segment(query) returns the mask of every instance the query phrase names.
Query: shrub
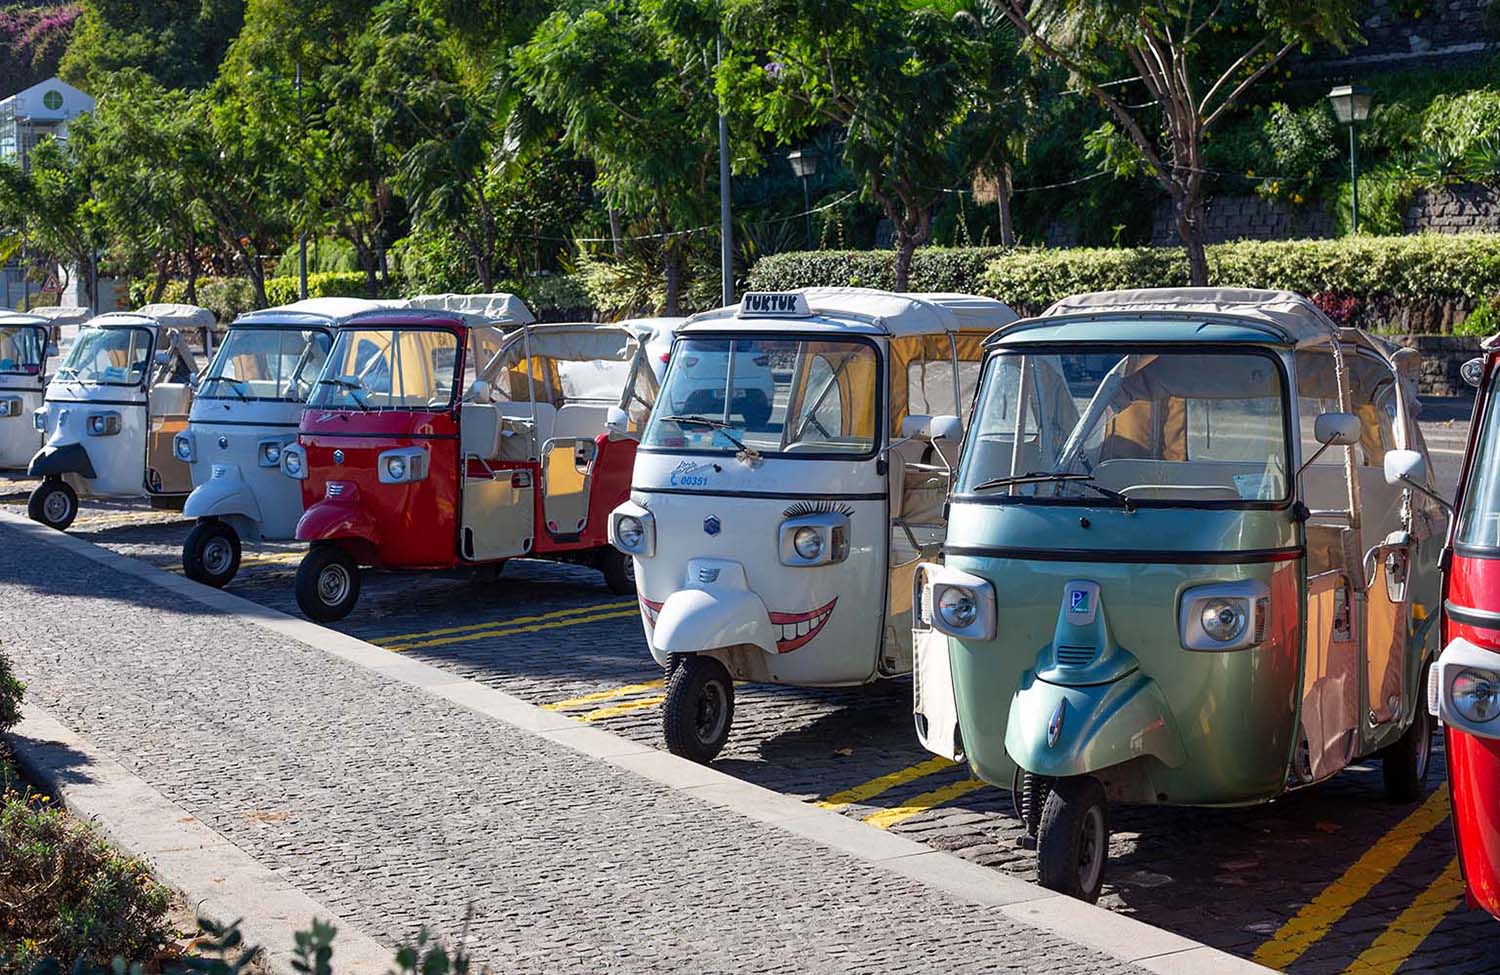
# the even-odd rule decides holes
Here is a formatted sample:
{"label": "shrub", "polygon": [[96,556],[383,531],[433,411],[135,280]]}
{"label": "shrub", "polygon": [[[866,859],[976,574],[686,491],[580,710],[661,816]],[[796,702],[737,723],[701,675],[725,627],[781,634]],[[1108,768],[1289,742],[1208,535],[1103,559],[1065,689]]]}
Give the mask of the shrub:
{"label": "shrub", "polygon": [[[352,297],[369,298],[367,275],[361,271],[350,272],[324,272],[308,275],[308,297]],[[266,280],[267,300],[273,306],[286,304],[299,300],[299,276],[293,275],[288,277],[273,277]],[[393,280],[392,291],[399,294],[401,290],[399,283]],[[387,297],[383,294],[376,297]]]}
{"label": "shrub", "polygon": [[[887,289],[894,287],[894,250],[855,251],[786,252],[765,257],[755,263],[749,274],[748,285],[749,290],[780,290],[818,286],[842,286]],[[971,293],[981,288],[990,261],[1009,252],[999,247],[963,248],[933,248],[920,248],[913,256],[909,290],[921,292],[948,292]]]}
{"label": "shrub", "polygon": [[0,732],[7,731],[20,721],[20,705],[24,695],[25,685],[13,675],[9,658],[0,651]]}
{"label": "shrub", "polygon": [[60,810],[32,804],[12,792],[0,800],[0,905],[0,973],[21,972],[46,957],[66,960],[83,959],[103,965],[116,956],[129,960],[152,958],[169,941],[170,931],[166,915],[170,899],[168,890],[154,881],[142,861],[119,855],[88,826],[72,819]]}
{"label": "shrub", "polygon": [[1454,335],[1487,337],[1500,331],[1500,309],[1495,306],[1500,299],[1492,295],[1480,299],[1473,311],[1467,316],[1465,320],[1454,325],[1453,329]]}

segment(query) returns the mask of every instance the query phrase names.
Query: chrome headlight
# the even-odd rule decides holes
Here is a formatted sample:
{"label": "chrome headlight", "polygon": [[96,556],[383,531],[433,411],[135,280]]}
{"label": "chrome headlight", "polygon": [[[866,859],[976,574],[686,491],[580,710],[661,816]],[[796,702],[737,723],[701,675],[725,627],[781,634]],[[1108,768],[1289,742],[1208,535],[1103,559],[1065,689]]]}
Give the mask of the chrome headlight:
{"label": "chrome headlight", "polygon": [[257,452],[259,466],[269,468],[279,466],[281,460],[283,443],[278,440],[263,440],[258,443]]}
{"label": "chrome headlight", "polygon": [[611,544],[624,554],[646,558],[654,556],[655,538],[656,533],[653,514],[640,505],[627,501],[615,509],[611,514],[608,527],[608,537]]}
{"label": "chrome headlight", "polygon": [[1270,602],[1268,585],[1261,580],[1243,580],[1238,582],[1202,586],[1187,590],[1182,597],[1179,619],[1180,640],[1184,649],[1203,651],[1223,651],[1249,648],[1261,644],[1266,638]]}
{"label": "chrome headlight", "polygon": [[46,426],[47,411],[44,406],[33,411],[32,415],[34,428],[39,432],[45,432]]}
{"label": "chrome headlight", "polygon": [[1490,671],[1466,668],[1454,675],[1449,686],[1449,696],[1455,710],[1467,720],[1478,723],[1492,721],[1500,712],[1500,675]]}
{"label": "chrome headlight", "polygon": [[779,531],[779,551],[782,565],[805,567],[840,563],[848,557],[850,526],[848,514],[837,511],[797,514],[794,509],[788,509],[788,519],[781,524]]}
{"label": "chrome headlight", "polygon": [[22,411],[22,402],[20,397],[9,396],[7,397],[0,397],[0,418],[20,417]]}
{"label": "chrome headlight", "polygon": [[191,433],[184,432],[176,434],[173,439],[173,454],[179,460],[185,463],[192,463],[195,459],[195,442]]}
{"label": "chrome headlight", "polygon": [[978,616],[978,600],[973,590],[960,586],[950,586],[942,589],[937,598],[937,613],[946,627],[956,630],[964,630],[972,626]]}
{"label": "chrome headlight", "polygon": [[281,467],[284,474],[297,479],[305,479],[307,475],[307,463],[304,449],[300,445],[288,444],[281,452]]}
{"label": "chrome headlight", "polygon": [[810,562],[816,560],[822,552],[824,546],[823,537],[817,528],[810,526],[805,526],[796,529],[792,536],[793,540],[793,549],[799,557]]}
{"label": "chrome headlight", "polygon": [[982,641],[994,639],[997,625],[995,589],[989,581],[976,575],[940,565],[928,564],[922,566],[917,578],[927,580],[922,589],[914,593],[917,604],[913,607],[918,620],[947,635],[961,639]]}
{"label": "chrome headlight", "polygon": [[377,459],[377,473],[380,483],[409,483],[423,480],[427,475],[427,453],[423,448],[414,447],[383,451]]}
{"label": "chrome headlight", "polygon": [[115,411],[105,411],[87,414],[86,423],[86,430],[89,436],[107,436],[119,434],[121,428],[121,415]]}

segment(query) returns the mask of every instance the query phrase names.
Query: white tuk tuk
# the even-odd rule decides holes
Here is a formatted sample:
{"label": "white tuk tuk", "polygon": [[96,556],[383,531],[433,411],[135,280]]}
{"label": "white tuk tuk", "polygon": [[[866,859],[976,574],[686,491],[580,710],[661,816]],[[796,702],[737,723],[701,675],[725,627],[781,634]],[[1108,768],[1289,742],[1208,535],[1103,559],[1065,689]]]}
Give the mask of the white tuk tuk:
{"label": "white tuk tuk", "polygon": [[41,407],[49,377],[48,368],[57,353],[57,326],[66,320],[81,321],[88,317],[87,312],[76,308],[46,308],[24,313],[0,310],[0,473],[23,475],[30,460],[42,444],[42,438],[31,418],[33,412]]}
{"label": "white tuk tuk", "polygon": [[48,384],[43,407],[33,413],[36,429],[44,435],[44,444],[31,460],[27,473],[44,479],[29,498],[28,513],[35,520],[60,530],[69,526],[78,512],[78,495],[115,498],[149,497],[156,504],[185,496],[192,487],[188,467],[173,455],[172,437],[186,426],[198,362],[187,336],[211,329],[215,316],[207,309],[186,305],[147,305],[138,311],[97,316],[81,327],[64,362]]}
{"label": "white tuk tuk", "polygon": [[1018,317],[999,301],[962,295],[927,295],[831,288],[745,295],[740,305],[698,315],[679,328],[664,383],[638,452],[630,497],[610,518],[610,543],[633,557],[645,633],[654,658],[670,672],[662,719],[667,745],[674,754],[708,762],[724,747],[733,718],[733,680],[807,686],[859,685],[911,672],[911,577],[917,563],[935,554],[944,534],[949,462],[955,459],[989,333]]}
{"label": "white tuk tuk", "polygon": [[242,314],[230,326],[197,389],[187,429],[173,438],[173,453],[189,467],[194,487],[184,506],[184,514],[198,520],[183,546],[183,569],[190,579],[218,587],[226,585],[238,572],[243,541],[290,540],[303,510],[300,486],[279,471],[282,447],[295,442],[302,409],[326,360],[336,326],[351,315],[381,307],[376,301],[328,296]]}

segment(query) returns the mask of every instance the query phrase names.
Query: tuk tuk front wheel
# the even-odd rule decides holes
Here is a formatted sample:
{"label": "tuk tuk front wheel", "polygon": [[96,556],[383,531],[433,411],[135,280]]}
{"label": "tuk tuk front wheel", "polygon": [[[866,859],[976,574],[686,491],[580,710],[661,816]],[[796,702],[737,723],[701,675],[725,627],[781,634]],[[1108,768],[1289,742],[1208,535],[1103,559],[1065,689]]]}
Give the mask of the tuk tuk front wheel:
{"label": "tuk tuk front wheel", "polygon": [[636,591],[633,558],[624,554],[613,548],[602,550],[599,565],[607,587],[611,593],[618,595],[634,594]]}
{"label": "tuk tuk front wheel", "polygon": [[197,522],[184,543],[182,557],[184,572],[188,578],[200,583],[221,588],[234,578],[240,565],[242,552],[239,537],[230,525],[216,519],[206,519]]}
{"label": "tuk tuk front wheel", "polygon": [[360,572],[357,564],[344,549],[335,544],[324,543],[313,546],[299,565],[295,586],[297,602],[305,615],[318,622],[333,622],[346,617],[353,609],[358,599],[360,590]]}
{"label": "tuk tuk front wheel", "polygon": [[1399,739],[1381,752],[1383,780],[1386,796],[1394,802],[1407,803],[1415,802],[1423,798],[1428,775],[1435,720],[1428,711],[1426,705],[1426,666],[1418,690],[1416,710],[1411,724]]}
{"label": "tuk tuk front wheel", "polygon": [[1037,840],[1039,882],[1044,887],[1092,903],[1099,898],[1108,852],[1109,829],[1106,797],[1102,785],[1093,777],[1082,776],[1055,780],[1042,811]]}
{"label": "tuk tuk front wheel", "polygon": [[28,515],[32,520],[57,530],[66,530],[73,522],[78,512],[78,498],[72,487],[59,478],[46,478],[33,491],[28,500]]}
{"label": "tuk tuk front wheel", "polygon": [[732,722],[734,701],[733,682],[727,669],[718,659],[698,654],[678,655],[676,664],[669,672],[663,710],[663,731],[668,750],[677,756],[707,764],[719,754],[727,740]]}

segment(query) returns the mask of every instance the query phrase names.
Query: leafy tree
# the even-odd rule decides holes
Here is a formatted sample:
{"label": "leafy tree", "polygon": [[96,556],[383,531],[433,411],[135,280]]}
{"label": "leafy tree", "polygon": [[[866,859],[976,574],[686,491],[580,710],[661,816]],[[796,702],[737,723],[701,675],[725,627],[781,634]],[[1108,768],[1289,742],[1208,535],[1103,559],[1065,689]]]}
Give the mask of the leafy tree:
{"label": "leafy tree", "polygon": [[245,0],[82,0],[82,13],[59,69],[64,79],[88,91],[105,91],[110,73],[127,68],[138,68],[169,88],[201,88],[214,80],[219,66],[243,22]]}
{"label": "leafy tree", "polygon": [[0,6],[0,91],[10,95],[54,76],[81,10],[75,2],[39,2]]}
{"label": "leafy tree", "polygon": [[24,223],[30,243],[55,264],[82,274],[88,305],[97,306],[96,277],[98,255],[106,242],[103,211],[93,196],[93,175],[87,163],[55,139],[47,138],[31,149],[25,169],[12,160],[0,160],[0,214],[12,227]]}
{"label": "leafy tree", "polygon": [[1186,246],[1192,284],[1208,283],[1203,228],[1203,144],[1206,133],[1232,110],[1246,92],[1292,52],[1326,42],[1341,49],[1356,36],[1355,0],[1219,0],[1214,4],[1196,4],[1191,0],[992,0],[1020,34],[1028,51],[1067,70],[1071,85],[1094,96],[1111,117],[1092,147],[1112,160],[1115,171],[1128,176],[1138,171],[1152,174],[1171,198],[1177,230]]}

